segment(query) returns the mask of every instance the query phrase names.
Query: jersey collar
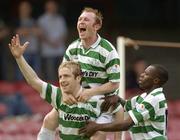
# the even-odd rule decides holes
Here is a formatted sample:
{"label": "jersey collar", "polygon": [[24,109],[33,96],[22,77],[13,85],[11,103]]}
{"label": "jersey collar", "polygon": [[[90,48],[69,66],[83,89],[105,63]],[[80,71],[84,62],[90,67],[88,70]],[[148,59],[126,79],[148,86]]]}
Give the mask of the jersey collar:
{"label": "jersey collar", "polygon": [[164,90],[162,89],[164,88],[161,87],[157,88],[150,92],[150,94],[152,94],[158,92],[162,92]]}
{"label": "jersey collar", "polygon": [[144,98],[148,95],[158,92],[162,92],[164,90],[162,89],[164,88],[160,87],[158,88],[157,88],[152,91],[148,94],[146,93],[148,92],[144,92],[143,94],[140,95]]}
{"label": "jersey collar", "polygon": [[[101,38],[99,34],[97,34],[98,37],[95,43],[90,46],[90,48],[96,48],[100,42],[101,40]],[[82,46],[83,48],[82,42],[80,42],[80,46]]]}

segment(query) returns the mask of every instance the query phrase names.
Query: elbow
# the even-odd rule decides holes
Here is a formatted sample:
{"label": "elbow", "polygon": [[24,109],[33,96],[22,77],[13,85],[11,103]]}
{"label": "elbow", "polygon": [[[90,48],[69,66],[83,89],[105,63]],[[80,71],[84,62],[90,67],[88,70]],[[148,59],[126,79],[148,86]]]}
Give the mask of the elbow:
{"label": "elbow", "polygon": [[126,119],[123,123],[122,128],[123,131],[126,131],[130,129],[134,124],[134,123],[130,117],[128,118],[130,119]]}
{"label": "elbow", "polygon": [[124,129],[122,130],[127,131],[130,129],[130,126],[126,126],[128,127],[124,127]]}
{"label": "elbow", "polygon": [[30,79],[26,79],[26,83],[27,81],[28,85],[31,85],[32,81],[31,83],[32,80]]}
{"label": "elbow", "polygon": [[26,80],[28,85],[32,87],[33,88],[34,88],[34,84],[32,83],[35,83],[31,80]]}
{"label": "elbow", "polygon": [[122,125],[121,124],[120,131],[128,131],[131,127],[132,126]]}

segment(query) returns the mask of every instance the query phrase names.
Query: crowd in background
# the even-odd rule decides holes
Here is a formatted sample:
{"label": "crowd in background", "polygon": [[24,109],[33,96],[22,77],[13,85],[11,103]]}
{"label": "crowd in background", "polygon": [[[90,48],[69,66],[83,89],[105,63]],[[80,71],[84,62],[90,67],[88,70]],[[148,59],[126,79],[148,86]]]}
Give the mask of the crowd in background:
{"label": "crowd in background", "polygon": [[[65,18],[60,14],[58,5],[56,1],[52,0],[49,0],[44,3],[44,13],[36,19],[32,16],[33,7],[29,1],[21,1],[17,8],[18,14],[17,18],[12,20],[11,26],[8,26],[3,19],[0,19],[0,80],[5,81],[19,82],[24,80],[22,75],[18,67],[15,62],[12,58],[11,54],[8,48],[8,44],[13,35],[19,34],[22,43],[29,42],[29,45],[24,55],[24,56],[28,62],[38,74],[45,79],[49,81],[56,81],[57,75],[57,71],[58,67],[62,60],[64,53],[66,49],[66,45],[65,45],[67,34],[68,33]],[[0,119],[9,116],[13,116],[25,114],[33,114],[30,108],[26,103],[22,94],[15,91],[10,95],[4,92],[0,91]]]}
{"label": "crowd in background", "polygon": [[32,5],[28,1],[24,1],[20,2],[17,8],[18,13],[18,17],[12,20],[11,26],[6,25],[6,23],[2,20],[4,19],[0,19],[0,80],[9,80],[13,81],[20,80],[24,80],[20,73],[19,69],[12,59],[8,49],[8,43],[13,34],[19,34],[22,42],[25,43],[27,40],[30,44],[24,56],[28,62],[35,70],[39,74],[44,78],[51,81],[58,80],[54,77],[57,77],[57,70],[58,66],[61,62],[64,53],[66,48],[65,44],[67,35],[67,27],[65,19],[59,12],[58,5],[55,0],[48,0],[44,5],[44,13],[37,18],[38,19],[33,18],[32,14],[33,10]]}

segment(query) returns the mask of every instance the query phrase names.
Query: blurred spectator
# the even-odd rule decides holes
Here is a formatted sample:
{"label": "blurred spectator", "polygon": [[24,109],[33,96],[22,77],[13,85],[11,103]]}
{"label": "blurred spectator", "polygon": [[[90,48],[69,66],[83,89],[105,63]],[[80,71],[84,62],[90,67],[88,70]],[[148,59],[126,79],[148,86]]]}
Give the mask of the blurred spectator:
{"label": "blurred spectator", "polygon": [[128,70],[126,72],[126,89],[132,92],[132,95],[135,91],[136,93],[138,89],[139,91],[138,80],[138,79],[141,73],[144,72],[145,69],[148,65],[146,61],[143,57],[139,57],[135,58],[132,64]]}
{"label": "blurred spectator", "polygon": [[1,18],[0,21],[0,80],[4,80],[8,77],[6,75],[7,71],[7,67],[6,62],[7,64],[7,56],[6,58],[7,51],[6,53],[5,39],[7,39],[9,35],[10,31],[6,25],[5,24],[3,20]]}
{"label": "blurred spectator", "polygon": [[[16,27],[15,32],[21,36],[22,43],[23,43],[28,40],[30,42],[30,46],[27,49],[27,50],[24,55],[29,64],[40,74],[40,66],[41,68],[40,61],[40,48],[38,42],[38,37],[39,37],[41,32],[39,28],[38,28],[35,20],[33,19],[32,14],[32,8],[31,4],[27,1],[22,1],[19,6],[18,13],[19,11],[19,17],[17,21],[16,19]],[[22,74],[21,74],[19,69],[16,64],[16,72],[15,76],[16,80],[22,80],[23,78]]]}
{"label": "blurred spectator", "polygon": [[6,108],[6,109],[5,113],[7,114],[3,114],[3,117],[1,113],[0,115],[0,118],[2,118],[6,116],[6,117],[9,116],[14,116],[28,114],[26,115],[31,115],[32,113],[31,109],[30,108],[26,103],[23,96],[19,93],[14,93],[10,95],[7,96],[6,93],[1,93],[0,96],[0,101],[1,107],[3,104]]}
{"label": "blurred spectator", "polygon": [[58,80],[56,79],[57,75],[57,71],[56,71],[58,67],[61,62],[66,48],[65,49],[65,44],[67,33],[67,29],[65,20],[63,16],[59,14],[58,13],[58,4],[56,1],[52,0],[48,0],[45,4],[45,13],[39,18],[38,22],[43,32],[42,39],[42,47],[41,51],[43,62],[42,64],[43,68],[43,72],[45,79],[50,80]]}
{"label": "blurred spectator", "polygon": [[5,104],[0,102],[0,119],[4,118],[7,114],[8,110],[6,105]]}

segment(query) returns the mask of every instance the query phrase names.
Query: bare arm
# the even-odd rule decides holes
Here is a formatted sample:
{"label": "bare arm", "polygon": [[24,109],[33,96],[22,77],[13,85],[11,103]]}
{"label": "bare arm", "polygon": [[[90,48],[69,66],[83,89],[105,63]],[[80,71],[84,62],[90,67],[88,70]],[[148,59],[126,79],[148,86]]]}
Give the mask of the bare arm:
{"label": "bare arm", "polygon": [[125,131],[127,130],[134,125],[134,123],[130,116],[128,116],[126,120],[122,121],[115,121],[111,123],[102,124],[98,124],[94,122],[91,122],[93,121],[87,123],[87,125],[79,130],[80,135],[81,134],[84,134],[89,137],[93,135],[96,131],[108,131],[106,132],[111,131],[109,132],[116,131]]}
{"label": "bare arm", "polygon": [[103,84],[103,85],[88,89],[84,89],[81,93],[78,94],[78,100],[81,101],[85,102],[86,101],[91,97],[95,95],[102,95],[106,93],[110,93],[110,92],[114,91],[119,88],[119,82],[113,83],[114,82],[110,82]]}
{"label": "bare arm", "polygon": [[30,85],[36,90],[40,93],[41,93],[43,81],[40,79],[39,78],[35,72],[26,61],[22,55],[20,58],[16,58],[16,61],[24,77],[29,85]]}
{"label": "bare arm", "polygon": [[120,122],[116,122],[105,124],[100,125],[102,126],[98,126],[98,128],[97,129],[101,131],[126,131],[131,127],[135,124],[134,123],[130,116],[127,116],[129,117],[125,120]]}
{"label": "bare arm", "polygon": [[114,91],[119,88],[119,82],[113,83],[114,82],[109,82],[107,83],[106,83],[100,86],[93,88],[91,88],[91,95],[90,93],[91,96],[105,94],[105,93],[109,93],[113,91]]}
{"label": "bare arm", "polygon": [[[120,122],[123,122],[124,118],[124,109],[122,108],[121,107],[119,111],[115,113],[114,120],[114,121],[118,122],[116,121]],[[122,140],[122,132],[115,132],[114,136],[114,140]]]}
{"label": "bare arm", "polygon": [[26,61],[23,56],[23,54],[26,48],[27,48],[29,43],[27,42],[23,45],[21,47],[20,43],[19,36],[17,35],[13,37],[10,44],[9,43],[9,47],[11,51],[11,52],[15,59],[24,77],[29,85],[30,85],[36,90],[40,93],[41,93],[43,82],[37,75],[35,72]]}

